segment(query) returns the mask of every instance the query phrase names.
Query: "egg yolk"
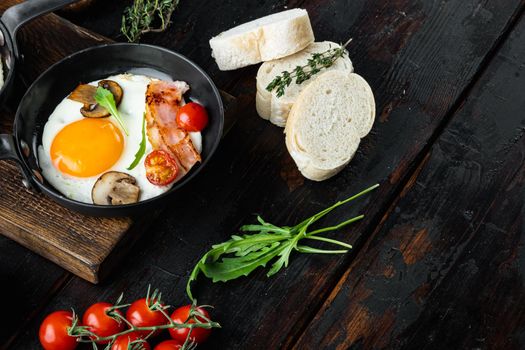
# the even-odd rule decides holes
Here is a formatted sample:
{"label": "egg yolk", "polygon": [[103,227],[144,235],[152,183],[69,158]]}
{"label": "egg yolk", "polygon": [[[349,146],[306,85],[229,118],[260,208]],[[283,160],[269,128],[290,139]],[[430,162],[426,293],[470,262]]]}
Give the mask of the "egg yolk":
{"label": "egg yolk", "polygon": [[124,141],[122,133],[117,126],[107,119],[85,118],[67,125],[56,135],[52,143],[50,153],[53,164],[60,172],[77,177],[91,177],[102,173],[109,169],[117,162],[121,155],[124,147]]}

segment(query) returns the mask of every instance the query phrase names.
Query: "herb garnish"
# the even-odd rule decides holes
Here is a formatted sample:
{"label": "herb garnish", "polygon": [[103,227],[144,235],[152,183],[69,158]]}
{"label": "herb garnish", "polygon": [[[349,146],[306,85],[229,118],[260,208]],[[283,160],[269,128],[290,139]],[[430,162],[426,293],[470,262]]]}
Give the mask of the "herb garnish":
{"label": "herb garnish", "polygon": [[[179,2],[179,0],[135,0],[132,6],[126,8],[122,18],[121,33],[126,37],[129,42],[138,42],[142,35],[149,32],[161,32],[166,30],[169,25],[172,14]],[[153,24],[156,20],[160,22],[156,28]]]}
{"label": "herb garnish", "polygon": [[[260,266],[265,267],[267,263],[274,260],[267,273],[268,277],[272,276],[288,265],[290,255],[293,250],[304,253],[339,254],[345,253],[353,247],[346,243],[324,237],[317,236],[318,234],[339,229],[364,217],[364,215],[360,215],[333,226],[322,228],[308,232],[309,227],[334,209],[355,199],[373,190],[380,185],[376,184],[353,196],[337,203],[292,227],[285,226],[280,227],[264,221],[259,215],[257,219],[259,224],[241,226],[240,231],[245,232],[258,232],[249,234],[231,236],[231,239],[223,243],[215,245],[202,257],[194,268],[187,283],[186,290],[188,297],[193,300],[191,289],[191,283],[196,280],[200,272],[215,282],[220,281],[224,282],[248,275]],[[340,250],[325,250],[298,244],[303,239],[322,241],[337,245],[345,248]]]}
{"label": "herb garnish", "polygon": [[145,130],[146,120],[146,116],[144,112],[142,131],[142,138],[137,152],[135,155],[135,159],[127,169],[127,170],[131,170],[135,168],[138,164],[144,155],[146,150],[146,134]]}
{"label": "herb garnish", "polygon": [[328,68],[333,65],[337,59],[347,54],[346,47],[353,39],[349,39],[345,44],[339,47],[331,49],[321,53],[313,53],[308,60],[306,65],[302,66],[297,66],[292,72],[284,71],[273,79],[265,89],[270,92],[276,89],[276,94],[278,98],[284,95],[286,87],[290,85],[295,78],[295,84],[301,84],[305,81],[310,79],[314,75],[320,72],[324,68]]}
{"label": "herb garnish", "polygon": [[126,135],[130,135],[118,111],[113,94],[109,90],[102,87],[98,87],[96,93],[94,97],[97,103],[101,106],[105,108],[117,121],[120,125],[124,131]]}

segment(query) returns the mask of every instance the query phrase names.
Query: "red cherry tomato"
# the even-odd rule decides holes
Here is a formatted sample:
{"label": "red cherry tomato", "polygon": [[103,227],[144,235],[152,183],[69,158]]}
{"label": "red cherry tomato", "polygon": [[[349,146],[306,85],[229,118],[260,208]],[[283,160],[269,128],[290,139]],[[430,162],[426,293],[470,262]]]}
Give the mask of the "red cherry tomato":
{"label": "red cherry tomato", "polygon": [[73,313],[69,311],[57,311],[50,314],[45,318],[40,327],[39,334],[40,343],[45,350],[72,350],[76,348],[78,344],[75,337],[68,336],[68,328],[72,326],[73,317]]}
{"label": "red cherry tomato", "polygon": [[155,350],[180,350],[184,344],[177,340],[172,339],[174,340],[167,340],[160,343],[153,349]]}
{"label": "red cherry tomato", "polygon": [[[127,311],[126,316],[127,320],[131,322],[134,326],[139,327],[150,327],[163,325],[169,322],[164,315],[159,311],[152,311],[149,307],[145,298],[134,301],[130,306]],[[150,331],[140,331],[139,334],[145,337],[151,333]],[[158,335],[158,330],[154,335]]]}
{"label": "red cherry tomato", "polygon": [[[83,316],[83,325],[88,327],[90,331],[100,337],[107,337],[120,332],[123,330],[125,325],[123,321],[119,322],[107,314],[107,313],[113,305],[105,302],[100,302],[92,305],[87,309]],[[105,344],[110,341],[102,341],[98,343]],[[116,310],[115,312],[121,315],[120,311]]]}
{"label": "red cherry tomato", "polygon": [[202,131],[206,127],[208,123],[208,115],[206,110],[203,106],[199,104],[194,102],[190,102],[180,108],[177,113],[176,117],[177,125],[187,131],[192,132]]}
{"label": "red cherry tomato", "polygon": [[[188,322],[191,323],[196,323],[193,319],[188,320],[191,307],[191,305],[187,305],[181,307],[177,309],[172,313],[171,318],[174,322],[180,324]],[[196,344],[200,344],[204,342],[208,338],[211,333],[211,329],[199,328],[194,328],[191,333],[190,337]],[[183,342],[185,341],[190,330],[189,328],[179,328],[181,329],[170,328],[169,331],[170,334],[173,339]],[[205,309],[197,308],[196,311],[200,313],[209,319],[210,318],[208,313]],[[202,322],[206,322],[203,318],[197,318]]]}
{"label": "red cherry tomato", "polygon": [[[151,350],[150,345],[145,341],[136,341],[142,339],[140,335],[136,332],[130,332],[132,333],[125,334],[117,337],[110,350],[123,350],[134,349],[147,350]],[[133,348],[128,345],[133,342],[136,342],[132,344],[141,344],[142,347],[136,345]]]}
{"label": "red cherry tomato", "polygon": [[146,156],[145,162],[146,176],[150,183],[160,186],[164,186],[169,184],[175,180],[177,176],[178,172],[178,167],[177,163],[167,152],[160,150],[155,150]]}

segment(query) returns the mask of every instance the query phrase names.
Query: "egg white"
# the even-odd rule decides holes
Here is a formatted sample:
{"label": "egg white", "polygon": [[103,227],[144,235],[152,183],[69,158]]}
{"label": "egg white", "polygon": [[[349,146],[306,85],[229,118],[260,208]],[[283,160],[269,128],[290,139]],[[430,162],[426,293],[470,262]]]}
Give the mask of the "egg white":
{"label": "egg white", "polygon": [[[123,88],[123,97],[118,109],[121,116],[128,130],[129,136],[121,129],[124,140],[124,147],[120,159],[110,168],[105,171],[117,171],[129,174],[135,178],[140,189],[140,201],[155,197],[167,191],[172,187],[173,183],[167,186],[157,186],[152,184],[147,180],[144,163],[144,156],[134,169],[128,171],[127,168],[134,160],[142,138],[142,128],[143,118],[146,106],[145,101],[145,95],[148,84],[154,79],[143,75],[121,74],[106,78],[117,82]],[[66,97],[55,109],[45,124],[42,139],[42,144],[38,148],[39,165],[42,170],[42,174],[49,183],[65,196],[76,201],[87,203],[92,203],[91,193],[93,185],[102,173],[92,177],[81,178],[62,173],[53,165],[50,154],[51,145],[55,137],[66,125],[84,118],[80,112],[82,103],[71,100]],[[202,145],[202,137],[200,132],[189,134],[197,150],[201,153]],[[145,155],[149,154],[153,149],[146,135],[146,150]],[[118,124],[113,117],[109,117],[115,126],[120,128]],[[97,85],[99,81],[95,81],[88,84]]]}

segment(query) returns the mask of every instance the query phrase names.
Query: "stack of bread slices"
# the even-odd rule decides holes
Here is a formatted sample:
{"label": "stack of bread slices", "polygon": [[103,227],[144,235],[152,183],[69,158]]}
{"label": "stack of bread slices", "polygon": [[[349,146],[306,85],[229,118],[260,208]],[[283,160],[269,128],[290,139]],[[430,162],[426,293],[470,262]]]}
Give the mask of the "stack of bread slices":
{"label": "stack of bread slices", "polygon": [[285,90],[283,96],[278,96],[276,91],[268,91],[267,86],[284,71],[292,72],[298,66],[306,66],[314,54],[340,47],[337,43],[326,41],[316,43],[307,12],[301,9],[292,9],[255,20],[229,30],[211,39],[212,54],[221,70],[231,70],[263,62],[257,73],[256,107],[259,115],[277,125],[285,128],[287,149],[305,178],[317,181],[328,179],[338,173],[350,162],[358,148],[361,139],[369,133],[373,125],[375,117],[375,102],[371,88],[363,78],[353,72],[353,65],[347,53],[338,59],[328,68],[324,68],[310,79],[298,84],[293,81]]}

